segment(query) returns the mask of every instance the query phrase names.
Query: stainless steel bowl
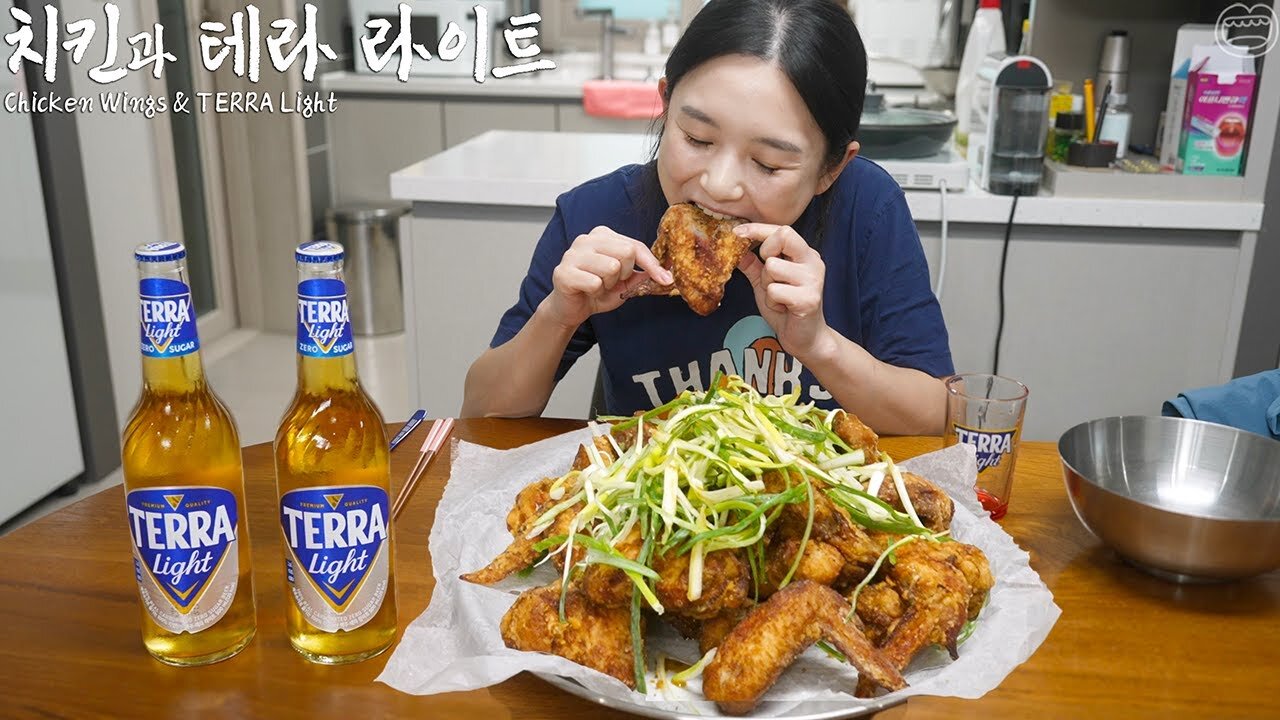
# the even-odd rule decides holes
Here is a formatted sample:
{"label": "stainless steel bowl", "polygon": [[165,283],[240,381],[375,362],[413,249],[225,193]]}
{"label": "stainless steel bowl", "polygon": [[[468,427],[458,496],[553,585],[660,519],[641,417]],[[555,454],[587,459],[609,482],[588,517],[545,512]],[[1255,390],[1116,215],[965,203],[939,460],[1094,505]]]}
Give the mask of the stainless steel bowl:
{"label": "stainless steel bowl", "polygon": [[1280,568],[1280,442],[1226,426],[1180,418],[1130,416],[1103,418],[1075,426],[1061,436],[1059,449],[1068,496],[1079,519],[1096,536],[1130,563],[1161,577],[1181,582],[1203,582],[1245,578]]}

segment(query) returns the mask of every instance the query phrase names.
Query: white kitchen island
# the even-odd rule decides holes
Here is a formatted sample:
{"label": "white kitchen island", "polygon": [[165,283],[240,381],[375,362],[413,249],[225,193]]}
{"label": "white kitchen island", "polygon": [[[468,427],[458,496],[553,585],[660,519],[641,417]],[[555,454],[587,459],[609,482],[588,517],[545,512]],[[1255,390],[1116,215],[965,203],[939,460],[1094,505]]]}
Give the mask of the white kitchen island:
{"label": "white kitchen island", "polygon": [[[1024,381],[1032,390],[1023,437],[1054,441],[1069,426],[1098,416],[1159,413],[1161,402],[1181,390],[1226,381],[1231,375],[1263,205],[1259,202],[1039,197],[1021,198],[1008,251],[1000,372]],[[458,414],[467,367],[489,344],[501,314],[513,304],[533,250],[559,194],[587,180],[649,157],[651,137],[627,134],[491,131],[392,174],[391,195],[414,205],[401,224],[410,389],[419,405],[435,416]],[[1011,200],[970,188],[946,197],[949,237],[942,302],[956,367],[962,371],[991,371],[999,311],[999,263]],[[582,358],[557,389],[546,411],[547,416],[587,417],[599,355],[594,351]],[[942,204],[938,192],[906,193],[935,279],[940,271]]]}

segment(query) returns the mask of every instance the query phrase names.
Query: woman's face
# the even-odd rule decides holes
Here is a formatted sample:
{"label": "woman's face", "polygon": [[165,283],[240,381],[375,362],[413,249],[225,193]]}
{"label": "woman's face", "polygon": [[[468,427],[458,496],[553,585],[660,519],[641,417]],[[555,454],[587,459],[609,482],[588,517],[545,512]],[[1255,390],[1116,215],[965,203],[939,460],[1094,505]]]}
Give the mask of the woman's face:
{"label": "woman's face", "polygon": [[[729,55],[710,60],[686,74],[672,92],[657,159],[657,169],[662,190],[669,204],[692,202],[711,212],[779,225],[793,225],[815,195],[825,192],[845,165],[832,169],[824,168],[825,138],[796,90],[786,76],[771,63],[746,55]],[[857,149],[855,143],[846,154],[850,160]],[[665,78],[660,88],[665,96]]]}

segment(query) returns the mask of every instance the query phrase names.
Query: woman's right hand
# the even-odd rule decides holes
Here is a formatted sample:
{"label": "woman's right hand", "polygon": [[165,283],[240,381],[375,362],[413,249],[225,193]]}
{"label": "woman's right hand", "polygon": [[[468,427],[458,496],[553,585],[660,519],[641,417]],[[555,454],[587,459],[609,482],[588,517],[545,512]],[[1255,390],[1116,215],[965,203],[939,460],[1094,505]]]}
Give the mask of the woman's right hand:
{"label": "woman's right hand", "polygon": [[552,274],[553,289],[543,306],[550,319],[566,327],[575,329],[594,314],[615,309],[625,302],[622,295],[650,277],[664,286],[673,282],[670,272],[663,267],[645,244],[600,226],[575,239]]}

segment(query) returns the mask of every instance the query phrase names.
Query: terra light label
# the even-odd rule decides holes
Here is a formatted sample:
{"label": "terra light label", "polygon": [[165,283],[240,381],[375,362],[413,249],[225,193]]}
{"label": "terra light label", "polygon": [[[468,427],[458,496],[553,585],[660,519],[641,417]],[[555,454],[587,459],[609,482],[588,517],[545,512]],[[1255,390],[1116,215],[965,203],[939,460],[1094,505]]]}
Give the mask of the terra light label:
{"label": "terra light label", "polygon": [[354,346],[349,318],[347,295],[344,281],[332,278],[314,278],[301,281],[298,286],[298,312],[297,349],[299,353],[312,357],[337,357],[349,354],[353,351]]}
{"label": "terra light label", "polygon": [[135,573],[145,607],[158,624],[171,632],[199,632],[213,625],[225,615],[235,597],[239,573],[237,528],[238,512],[235,495],[226,489],[211,487],[167,487],[132,490],[126,499],[134,550]]}
{"label": "terra light label", "polygon": [[144,356],[157,358],[182,356],[200,349],[190,290],[187,284],[180,281],[166,278],[145,278],[140,281],[139,291],[141,334],[141,351]]}
{"label": "terra light label", "polygon": [[295,602],[311,624],[327,632],[355,629],[365,624],[379,611],[387,590],[389,571],[387,493],[376,486],[334,486],[299,489],[285,493],[280,500],[281,522],[287,548],[286,573]]}

